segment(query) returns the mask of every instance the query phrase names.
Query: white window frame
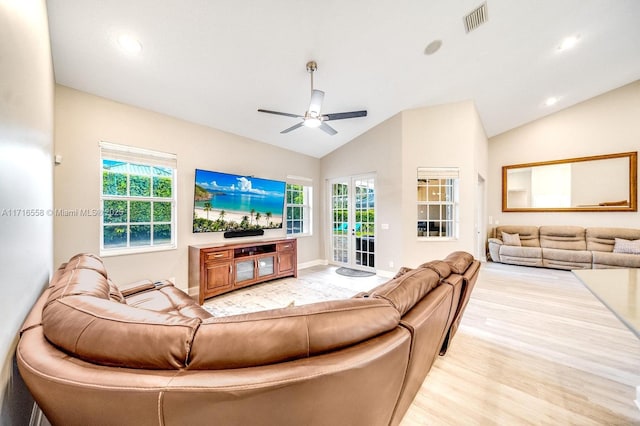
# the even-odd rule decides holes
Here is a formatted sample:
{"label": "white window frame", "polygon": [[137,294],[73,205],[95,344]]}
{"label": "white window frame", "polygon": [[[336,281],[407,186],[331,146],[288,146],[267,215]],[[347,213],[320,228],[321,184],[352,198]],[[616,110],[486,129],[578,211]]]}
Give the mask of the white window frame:
{"label": "white window frame", "polygon": [[[416,214],[417,236],[418,240],[439,241],[444,241],[457,240],[459,237],[459,168],[455,167],[417,167],[417,184],[416,199],[417,205]],[[433,222],[437,220],[419,218],[418,210],[428,211],[432,206],[439,207],[441,213],[445,208],[445,214],[444,219],[441,215],[438,221],[448,223],[446,235],[441,235],[442,226],[438,226],[440,235],[431,235],[432,231],[429,228],[429,222]],[[438,193],[442,194],[447,188],[451,188],[452,193],[450,199],[444,199],[440,196],[436,199],[430,200],[427,190],[434,188],[439,188]],[[420,197],[421,190],[425,192],[426,197]],[[422,226],[426,221],[426,229]],[[432,179],[433,183],[427,184]],[[442,180],[445,181],[443,185]]]}
{"label": "white window frame", "polygon": [[[155,252],[177,249],[177,158],[175,154],[167,153],[129,146],[115,144],[103,141],[99,143],[100,151],[100,206],[103,214],[100,215],[100,255],[106,257],[127,254]],[[121,162],[126,165],[124,174],[127,174],[127,193],[130,187],[130,178],[136,174],[132,172],[130,164],[171,169],[171,198],[154,197],[152,192],[149,196],[116,195],[103,194],[103,174],[105,170],[103,160],[112,160]],[[138,201],[151,202],[151,220],[147,222],[131,222],[131,217],[121,224],[127,227],[127,241],[126,246],[109,248],[104,246],[104,225],[110,226],[105,221],[104,203],[109,200],[120,201],[125,201],[130,214],[130,203]],[[150,245],[132,246],[130,240],[131,230],[130,225],[151,225]],[[153,220],[153,202],[171,202],[171,220],[158,222]],[[167,243],[154,244],[153,237],[153,224],[170,225],[171,233],[171,240]],[[151,174],[151,184],[153,189],[153,176]]]}
{"label": "white window frame", "polygon": [[[312,223],[313,211],[312,206],[313,188],[310,184],[312,179],[307,178],[287,176],[285,196],[285,216],[284,225],[287,236],[312,236]],[[300,209],[302,213],[302,226],[300,232],[290,232],[289,221],[289,208],[293,208]],[[292,204],[287,201],[289,198],[290,185],[302,186],[303,204]]]}

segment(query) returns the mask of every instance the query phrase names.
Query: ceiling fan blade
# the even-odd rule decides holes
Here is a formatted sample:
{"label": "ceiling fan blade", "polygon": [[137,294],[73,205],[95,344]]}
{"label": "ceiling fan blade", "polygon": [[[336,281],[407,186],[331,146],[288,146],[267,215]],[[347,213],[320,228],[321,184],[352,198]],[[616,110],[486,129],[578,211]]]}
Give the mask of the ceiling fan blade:
{"label": "ceiling fan blade", "polygon": [[278,115],[286,116],[296,118],[303,118],[303,116],[295,114],[280,112],[268,110],[260,109],[258,109],[258,112],[260,112]]}
{"label": "ceiling fan blade", "polygon": [[295,124],[295,125],[288,128],[280,132],[282,134],[284,134],[292,131],[300,127],[302,127],[304,122],[302,122]]}
{"label": "ceiling fan blade", "polygon": [[319,115],[321,109],[324,96],[324,92],[319,90],[313,90],[312,93],[309,107],[308,112],[310,115],[315,116]]}
{"label": "ceiling fan blade", "polygon": [[363,117],[367,116],[367,112],[366,110],[362,110],[360,111],[356,111],[339,113],[325,114],[324,113],[323,117],[325,121],[334,120],[347,119],[352,118]]}
{"label": "ceiling fan blade", "polygon": [[330,135],[334,135],[337,134],[337,131],[326,123],[322,122],[319,128]]}

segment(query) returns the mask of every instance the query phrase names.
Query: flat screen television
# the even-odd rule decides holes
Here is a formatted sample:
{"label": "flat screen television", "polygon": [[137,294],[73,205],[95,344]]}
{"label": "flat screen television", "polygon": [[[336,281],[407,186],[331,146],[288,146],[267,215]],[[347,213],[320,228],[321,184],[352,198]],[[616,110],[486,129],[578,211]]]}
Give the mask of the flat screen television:
{"label": "flat screen television", "polygon": [[195,173],[193,233],[237,231],[269,229],[280,229],[283,225],[283,217],[286,182],[197,169]]}

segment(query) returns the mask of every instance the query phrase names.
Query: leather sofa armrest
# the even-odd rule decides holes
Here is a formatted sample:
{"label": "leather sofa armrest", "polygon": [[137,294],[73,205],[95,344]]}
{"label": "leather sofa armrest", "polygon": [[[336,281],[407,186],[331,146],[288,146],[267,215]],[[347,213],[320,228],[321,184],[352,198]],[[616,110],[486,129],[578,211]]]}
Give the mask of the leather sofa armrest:
{"label": "leather sofa armrest", "polygon": [[156,289],[157,289],[169,286],[174,286],[174,283],[171,281],[167,279],[163,280],[154,282],[154,285]]}
{"label": "leather sofa armrest", "polygon": [[134,294],[156,288],[156,285],[150,280],[142,280],[122,285],[117,285],[124,297],[127,297]]}
{"label": "leather sofa armrest", "polygon": [[497,238],[489,238],[488,241],[488,243],[492,243],[496,244],[501,245],[503,244],[502,240],[501,240]]}

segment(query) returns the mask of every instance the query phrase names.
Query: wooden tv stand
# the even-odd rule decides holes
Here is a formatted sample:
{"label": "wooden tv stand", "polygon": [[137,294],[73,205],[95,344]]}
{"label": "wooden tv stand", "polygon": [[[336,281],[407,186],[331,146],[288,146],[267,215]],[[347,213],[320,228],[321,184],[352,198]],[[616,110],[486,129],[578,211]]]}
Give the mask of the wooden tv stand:
{"label": "wooden tv stand", "polygon": [[205,299],[250,285],[278,278],[289,276],[297,277],[297,247],[295,239],[280,239],[276,240],[261,240],[252,242],[211,244],[189,246],[189,295],[197,299],[202,305]]}

